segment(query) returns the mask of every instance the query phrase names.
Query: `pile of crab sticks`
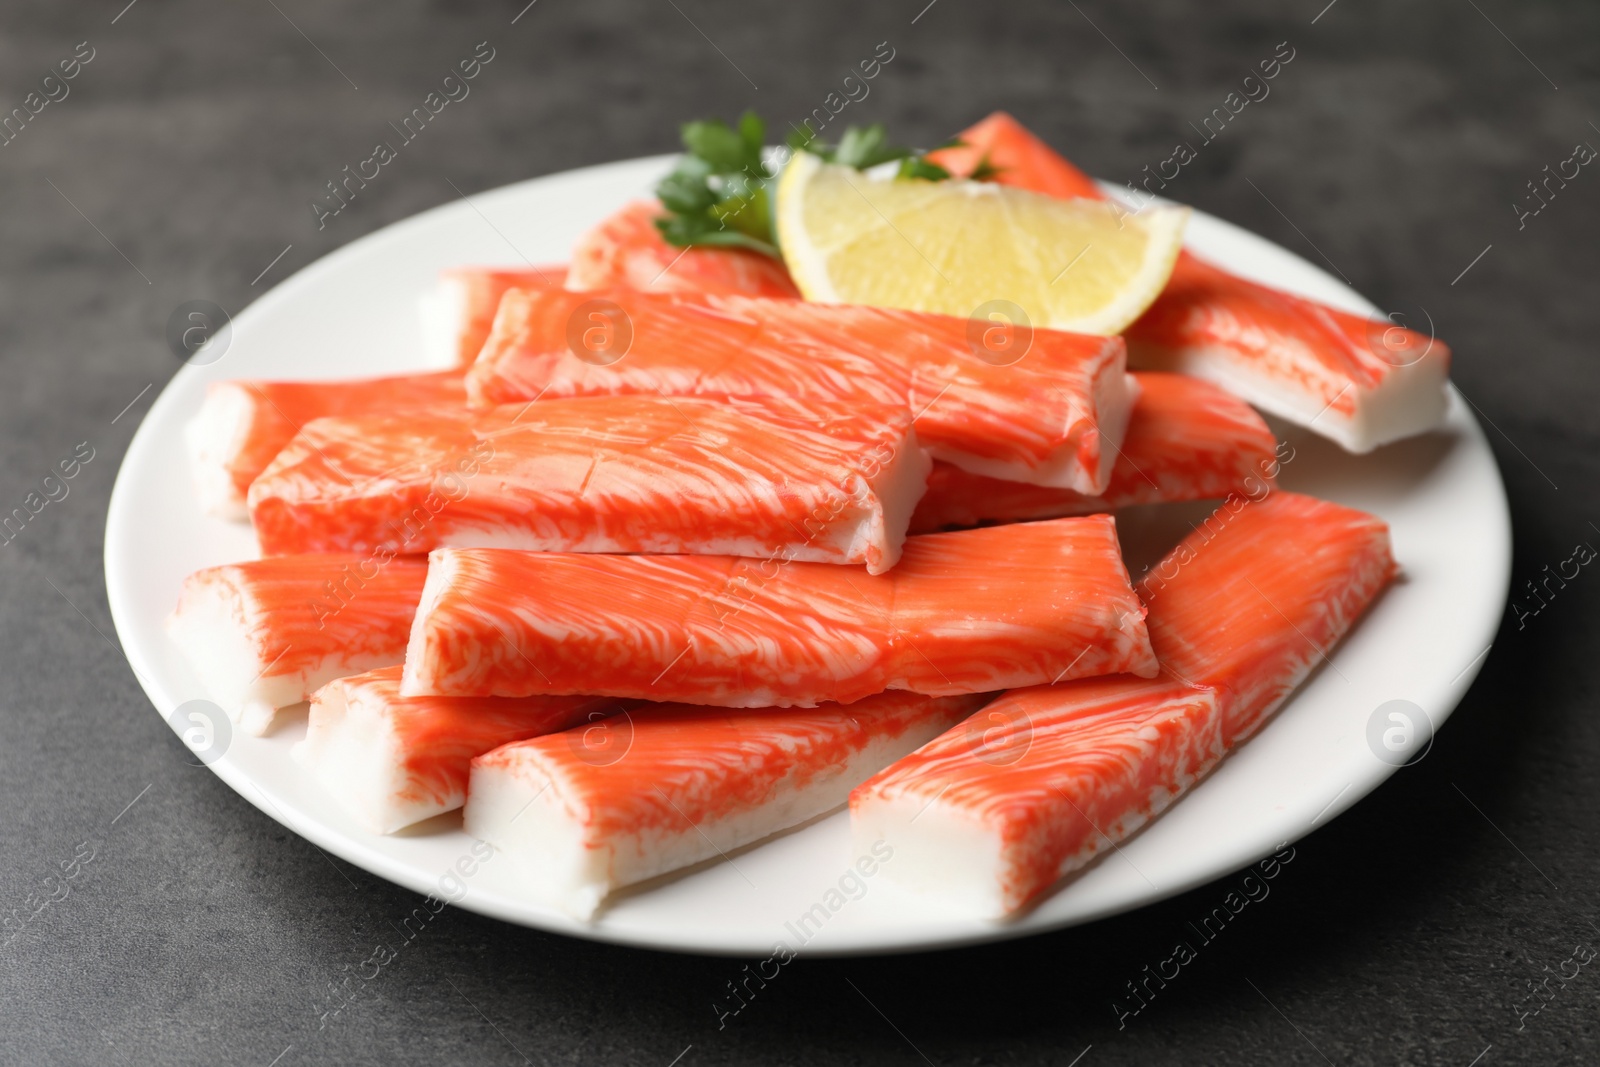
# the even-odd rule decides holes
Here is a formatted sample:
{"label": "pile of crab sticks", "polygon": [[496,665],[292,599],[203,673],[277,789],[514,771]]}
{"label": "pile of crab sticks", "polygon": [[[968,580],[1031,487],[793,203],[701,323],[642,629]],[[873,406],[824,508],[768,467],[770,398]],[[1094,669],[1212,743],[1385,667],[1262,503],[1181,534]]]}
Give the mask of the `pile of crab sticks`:
{"label": "pile of crab sticks", "polygon": [[[450,369],[367,380],[214,382],[186,431],[197,495],[208,514],[253,524],[261,558],[204,569],[186,579],[168,629],[211,694],[250,734],[299,727],[279,710],[310,702],[297,764],[372,833],[386,834],[460,808],[465,831],[512,858],[528,898],[589,919],[615,891],[716,857],[847,805],[857,848],[887,841],[897,857],[885,877],[973,916],[1010,917],[1165,810],[1274,713],[1397,573],[1385,523],[1372,515],[1277,488],[1279,445],[1257,408],[1359,452],[1437,427],[1444,417],[1449,354],[1443,343],[1236,277],[1176,246],[1149,300],[1108,336],[1032,325],[1022,358],[993,359],[970,318],[912,306],[818,299],[795,265],[780,217],[775,245],[683,237],[667,193],[626,207],[580,238],[566,267],[447,270],[428,308]],[[1106,193],[1007,115],[997,113],[893,176],[850,170],[845,181],[908,182],[1098,212]],[[1123,561],[1114,514],[1120,507],[1222,499],[1220,510],[1135,583]],[[850,164],[796,153],[812,170]],[[1405,359],[1374,350],[1374,329]]]}

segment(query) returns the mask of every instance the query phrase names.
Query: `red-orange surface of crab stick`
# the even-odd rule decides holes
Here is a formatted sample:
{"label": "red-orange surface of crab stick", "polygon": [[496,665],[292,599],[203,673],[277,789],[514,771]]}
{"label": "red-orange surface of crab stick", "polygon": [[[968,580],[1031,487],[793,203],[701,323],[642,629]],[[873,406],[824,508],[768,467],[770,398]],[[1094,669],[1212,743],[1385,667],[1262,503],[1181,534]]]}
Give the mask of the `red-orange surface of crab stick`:
{"label": "red-orange surface of crab stick", "polygon": [[1315,667],[1397,572],[1386,523],[1370,514],[1303,495],[1279,491],[1260,503],[1232,502],[1219,509],[1141,579],[1138,592],[1151,609],[1150,633],[1166,676],[1217,689],[1224,716],[1223,741],[1229,746],[1251,735]]}
{"label": "red-orange surface of crab stick", "polygon": [[575,242],[566,286],[577,291],[621,287],[658,292],[723,293],[798,299],[800,295],[781,260],[743,249],[700,247],[681,248],[667,243],[654,224],[663,211],[658,203],[636,200],[602,221]]}
{"label": "red-orange surface of crab stick", "polygon": [[958,176],[983,178],[1059,198],[1104,198],[1095,180],[1062,157],[1009,114],[998,110],[960,133],[957,138],[959,144],[929,152],[928,158]]}

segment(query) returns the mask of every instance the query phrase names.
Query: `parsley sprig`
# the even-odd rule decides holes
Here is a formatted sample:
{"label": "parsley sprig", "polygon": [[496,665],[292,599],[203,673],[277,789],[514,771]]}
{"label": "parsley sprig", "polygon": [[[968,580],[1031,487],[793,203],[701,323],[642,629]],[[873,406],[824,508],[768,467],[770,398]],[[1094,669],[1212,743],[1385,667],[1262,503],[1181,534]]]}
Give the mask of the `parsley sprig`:
{"label": "parsley sprig", "polygon": [[[959,137],[950,139],[930,150],[922,152],[890,144],[883,124],[879,123],[863,128],[847,127],[838,145],[828,146],[816,141],[812,135],[800,134],[790,138],[791,148],[812,152],[827,161],[863,170],[899,159],[896,178],[935,181],[949,180],[955,176],[946,168],[927,157],[934,151],[967,146]],[[993,181],[1001,171],[984,152],[966,180]]]}
{"label": "parsley sprig", "polygon": [[[925,154],[889,142],[885,126],[879,122],[866,127],[847,127],[837,145],[830,146],[817,141],[813,135],[801,133],[791,137],[790,147],[817,155],[828,162],[863,170],[898,160],[897,178],[937,181],[947,180],[952,176],[947,169],[927,159]],[[944,147],[958,142],[948,142]]]}
{"label": "parsley sprig", "polygon": [[[718,119],[689,122],[680,129],[686,153],[656,188],[656,194],[668,213],[655,221],[664,238],[672,245],[739,248],[779,257],[773,224],[771,185],[776,176],[762,157],[766,123],[752,111],[745,111],[734,128]],[[797,132],[789,138],[790,150],[811,152],[829,162],[863,170],[898,160],[897,179],[940,181],[951,179],[951,173],[916,150],[890,144],[884,124],[876,123],[865,127],[847,126],[836,145],[823,144],[809,130]],[[989,181],[996,172],[985,156],[971,178]],[[939,148],[958,146],[960,141],[950,141]]]}
{"label": "parsley sprig", "polygon": [[746,111],[735,129],[718,119],[685,123],[681,132],[686,153],[655,190],[669,214],[657,220],[657,226],[670,244],[744,248],[777,257],[771,217],[770,175],[762,158],[765,124],[753,111]]}

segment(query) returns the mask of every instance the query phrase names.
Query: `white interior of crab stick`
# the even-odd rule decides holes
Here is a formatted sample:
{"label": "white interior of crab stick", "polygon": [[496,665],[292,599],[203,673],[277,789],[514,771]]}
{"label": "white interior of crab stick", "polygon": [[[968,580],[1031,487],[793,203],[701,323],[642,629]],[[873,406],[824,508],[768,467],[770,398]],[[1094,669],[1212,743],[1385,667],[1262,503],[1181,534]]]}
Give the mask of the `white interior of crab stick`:
{"label": "white interior of crab stick", "polygon": [[213,700],[249,733],[262,734],[271,728],[277,709],[307,700],[318,688],[335,679],[402,662],[406,640],[426,573],[425,560],[395,557],[379,565],[372,556],[325,554],[259,560],[204,569],[185,580],[177,607],[167,621],[167,630]]}
{"label": "white interior of crab stick", "polygon": [[458,808],[465,803],[471,759],[504,744],[565,729],[622,710],[621,702],[604,698],[574,697],[493,698],[401,697],[399,665],[333,681],[313,694],[305,739],[294,747],[294,758],[368,830],[389,834],[412,824]]}
{"label": "white interior of crab stick", "polygon": [[259,401],[241,382],[217,382],[209,387],[199,409],[184,428],[184,439],[189,456],[192,479],[200,509],[206,514],[235,521],[248,519],[247,503],[235,477],[234,468],[240,453],[250,439]]}
{"label": "white interior of crab stick", "polygon": [[186,583],[179,607],[169,619],[166,629],[200,679],[211,699],[223,707],[235,722],[244,722],[251,732],[266,732],[277,708],[305,700],[304,686],[299,675],[269,674],[269,662],[263,655],[264,647],[241,622],[254,613],[247,594],[237,586],[217,581],[193,582]]}
{"label": "white interior of crab stick", "polygon": [[1442,423],[1447,409],[1448,356],[1429,356],[1408,365],[1384,366],[1376,381],[1365,385],[1332,372],[1308,356],[1296,362],[1246,358],[1230,348],[1203,345],[1177,352],[1141,344],[1139,366],[1198,376],[1233,392],[1261,410],[1306,427],[1353,453],[1366,453],[1382,445],[1434,429]]}
{"label": "white interior of crab stick", "polygon": [[459,271],[442,271],[434,288],[418,300],[419,332],[426,356],[425,366],[441,368],[454,366],[459,363],[463,332],[469,311],[469,282]]}
{"label": "white interior of crab stick", "polygon": [[466,830],[513,858],[529,896],[576,916],[589,919],[613,891],[722,855],[840,806],[855,784],[976,710],[988,696],[930,697],[889,692],[842,707],[738,710],[682,705],[651,706],[570,731],[507,745],[474,760],[465,817]]}

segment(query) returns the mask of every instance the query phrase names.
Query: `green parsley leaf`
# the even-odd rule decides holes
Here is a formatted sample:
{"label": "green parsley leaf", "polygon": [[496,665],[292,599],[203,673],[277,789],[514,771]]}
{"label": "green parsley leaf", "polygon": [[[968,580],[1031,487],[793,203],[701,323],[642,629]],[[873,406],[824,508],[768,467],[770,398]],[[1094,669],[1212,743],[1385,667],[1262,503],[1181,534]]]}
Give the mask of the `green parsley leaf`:
{"label": "green parsley leaf", "polygon": [[852,126],[846,128],[833,155],[833,162],[860,170],[864,170],[886,162],[910,158],[913,154],[910,149],[889,144],[886,129],[880,122],[864,128]]}
{"label": "green parsley leaf", "polygon": [[719,120],[689,122],[681,128],[682,141],[691,156],[697,157],[711,168],[712,172],[737,172],[746,164],[748,155],[744,139],[738,133]]}
{"label": "green parsley leaf", "polygon": [[1005,168],[994,165],[986,151],[981,157],[971,173],[967,176],[968,180],[979,181],[995,181]]}
{"label": "green parsley leaf", "polygon": [[[936,181],[949,180],[952,176],[948,169],[927,159],[927,153],[891,144],[883,124],[878,123],[864,128],[852,126],[846,128],[837,146],[828,146],[820,143],[809,132],[790,139],[791,146],[812,153],[829,162],[862,170],[897,160],[900,164],[896,174],[896,178]],[[960,140],[951,140],[937,147],[944,148],[960,145]]]}
{"label": "green parsley leaf", "polygon": [[655,221],[658,229],[669,243],[679,246],[699,245],[744,248],[776,256],[767,184],[770,178],[762,158],[766,124],[752,111],[745,111],[736,129],[717,119],[685,123],[680,131],[686,154],[656,188],[657,197],[670,214]]}
{"label": "green parsley leaf", "polygon": [[949,180],[952,176],[950,171],[941,165],[932,162],[921,156],[910,156],[901,160],[897,174],[897,178],[936,181]]}
{"label": "green parsley leaf", "polygon": [[[769,171],[763,158],[766,124],[753,111],[746,111],[733,127],[717,119],[688,122],[680,128],[686,153],[656,188],[656,194],[668,213],[655,222],[665,241],[678,247],[699,246],[741,248],[777,257],[770,186],[777,176]],[[927,159],[926,154],[891,144],[882,122],[863,127],[846,126],[837,145],[824,145],[809,128],[794,128],[787,140],[791,150],[811,152],[830,162],[862,170],[898,160],[898,179],[940,181],[951,179],[949,170]],[[985,158],[979,165],[984,180],[996,173]],[[940,147],[956,146],[960,141],[950,141]]]}

